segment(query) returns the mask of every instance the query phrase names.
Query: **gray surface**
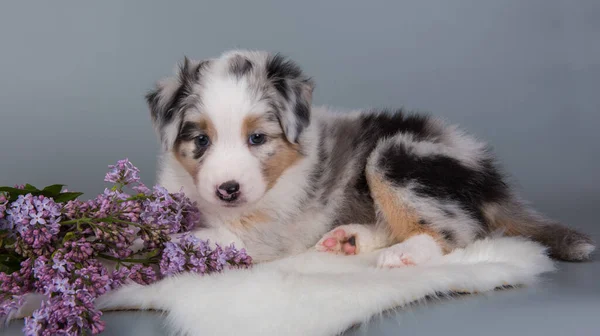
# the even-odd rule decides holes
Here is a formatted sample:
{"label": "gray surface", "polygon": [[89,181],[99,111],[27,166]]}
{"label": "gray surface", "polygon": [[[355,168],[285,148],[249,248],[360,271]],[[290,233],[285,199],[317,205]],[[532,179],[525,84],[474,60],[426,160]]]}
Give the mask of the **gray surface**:
{"label": "gray surface", "polygon": [[[136,0],[82,2],[77,0],[1,2],[0,7],[0,185],[27,182],[38,185],[64,183],[89,195],[101,192],[106,166],[127,155],[142,171],[142,179],[153,182],[157,145],[142,96],[157,78],[167,74],[185,53],[193,58],[210,57],[232,47],[277,50],[296,58],[317,82],[316,103],[347,107],[398,106],[427,110],[459,124],[491,143],[528,198],[544,212],[571,225],[597,231],[597,206],[600,202],[600,132],[596,131],[600,123],[600,2],[596,0],[514,0],[480,1],[469,0],[373,1],[352,0],[258,1],[223,1],[219,2]],[[371,326],[368,335],[387,327],[390,334],[508,334],[562,334],[572,322],[581,333],[568,329],[572,335],[586,335],[597,325],[598,305],[600,266],[596,264],[569,264],[542,290],[521,290],[499,293],[491,298],[474,297],[417,307],[400,315],[401,328],[395,327],[395,319],[385,319]],[[146,322],[121,314],[108,317],[110,334],[133,335],[132,327],[158,331],[159,319],[139,317]],[[137,329],[138,335],[151,333]]]}

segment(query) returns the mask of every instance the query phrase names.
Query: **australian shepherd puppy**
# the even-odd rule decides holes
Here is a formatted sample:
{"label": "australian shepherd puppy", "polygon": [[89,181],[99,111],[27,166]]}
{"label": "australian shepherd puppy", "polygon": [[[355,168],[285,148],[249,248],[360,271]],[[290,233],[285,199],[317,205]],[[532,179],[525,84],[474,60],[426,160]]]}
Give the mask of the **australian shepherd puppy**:
{"label": "australian shepherd puppy", "polygon": [[545,218],[527,206],[508,185],[485,144],[459,130],[429,116],[410,113],[400,110],[372,110],[340,112],[311,105],[313,83],[294,62],[277,54],[240,50],[228,52],[217,58],[199,61],[186,60],[179,66],[176,76],[161,80],[147,96],[153,122],[162,144],[158,183],[173,192],[181,189],[198,204],[203,215],[202,228],[195,233],[198,237],[224,243],[234,242],[246,248],[255,261],[267,261],[301,252],[311,248],[332,253],[355,254],[383,248],[379,258],[379,266],[394,267],[422,263],[495,232],[526,236],[547,246],[552,256],[564,260],[585,260],[596,247],[589,237]]}

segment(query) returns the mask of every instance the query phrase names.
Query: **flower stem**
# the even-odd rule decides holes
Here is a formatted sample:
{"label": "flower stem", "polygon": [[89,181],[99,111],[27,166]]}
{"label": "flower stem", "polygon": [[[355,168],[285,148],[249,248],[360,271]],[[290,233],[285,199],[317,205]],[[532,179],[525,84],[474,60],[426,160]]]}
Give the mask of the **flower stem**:
{"label": "flower stem", "polygon": [[138,223],[136,223],[128,221],[122,220],[115,218],[109,218],[109,220],[111,220],[115,222],[120,222],[118,223],[126,224],[142,228],[144,226]]}
{"label": "flower stem", "polygon": [[58,223],[61,225],[65,225],[80,224],[81,222],[86,223],[88,223],[92,221],[92,219],[90,218],[79,218],[77,219],[76,219],[65,221]]}
{"label": "flower stem", "polygon": [[129,259],[127,258],[121,259],[107,255],[103,254],[99,254],[98,256],[105,259],[118,262],[122,262],[139,263],[155,263],[155,260],[151,258],[147,259]]}

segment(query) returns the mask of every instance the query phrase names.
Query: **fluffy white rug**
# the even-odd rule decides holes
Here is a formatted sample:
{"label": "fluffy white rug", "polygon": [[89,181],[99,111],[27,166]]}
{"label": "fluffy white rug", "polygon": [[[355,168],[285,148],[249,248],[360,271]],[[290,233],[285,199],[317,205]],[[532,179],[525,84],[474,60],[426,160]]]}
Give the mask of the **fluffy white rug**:
{"label": "fluffy white rug", "polygon": [[464,249],[457,250],[439,260],[422,265],[395,269],[375,269],[375,253],[351,257],[312,252],[256,266],[249,270],[234,270],[212,276],[200,276],[189,274],[167,279],[150,286],[129,285],[100,299],[97,305],[104,309],[126,308],[135,309],[157,309],[166,312],[170,329],[174,334],[197,335],[299,335],[337,335],[355,324],[364,322],[388,309],[404,306],[427,296],[457,291],[484,292],[506,285],[532,285],[540,274],[554,269],[553,262],[546,256],[544,246],[519,238],[490,238],[476,243]]}

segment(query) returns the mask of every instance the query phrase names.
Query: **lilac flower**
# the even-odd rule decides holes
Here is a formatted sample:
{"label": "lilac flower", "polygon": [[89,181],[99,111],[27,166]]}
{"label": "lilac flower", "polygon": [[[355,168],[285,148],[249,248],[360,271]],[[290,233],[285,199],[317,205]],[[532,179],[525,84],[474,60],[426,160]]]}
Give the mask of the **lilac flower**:
{"label": "lilac flower", "polygon": [[38,212],[45,211],[49,211],[53,209],[54,208],[52,202],[53,201],[49,198],[43,198],[43,195],[41,198],[35,199],[34,199],[33,203],[35,207]]}
{"label": "lilac flower", "polygon": [[141,183],[137,185],[132,187],[132,189],[138,193],[146,195],[149,195],[151,192],[151,190],[147,187]]}
{"label": "lilac flower", "polygon": [[137,264],[130,267],[130,272],[128,276],[131,280],[139,284],[146,285],[153,283],[157,280],[157,275],[152,266],[144,266],[141,264]]}
{"label": "lilac flower", "polygon": [[65,259],[70,260],[74,262],[81,262],[86,260],[90,258],[95,252],[91,242],[89,242],[83,237],[76,241],[68,241],[64,243]]}
{"label": "lilac flower", "polygon": [[60,259],[58,255],[55,255],[52,260],[53,260],[53,263],[52,268],[56,270],[60,273],[65,273],[66,271],[65,265],[66,267],[67,265],[67,261],[63,259]]}
{"label": "lilac flower", "polygon": [[[170,234],[190,231],[201,219],[199,209],[183,192],[169,193],[167,189],[157,186],[150,189],[140,182],[138,169],[125,159],[111,166],[104,180],[114,183],[114,187],[89,200],[73,200],[60,204],[45,196],[28,194],[19,196],[10,203],[7,195],[0,193],[0,229],[9,229],[9,234],[3,246],[11,257],[20,260],[21,269],[9,274],[0,272],[0,319],[22,305],[25,294],[33,292],[44,294],[47,298],[26,322],[23,330],[26,335],[78,335],[87,330],[95,334],[103,332],[102,314],[94,308],[94,299],[131,281],[146,285],[154,282],[162,277],[188,271],[204,274],[221,271],[227,268],[250,266],[252,260],[243,249],[238,251],[234,246],[211,248],[207,242],[186,233],[176,241],[171,241]],[[101,263],[100,259],[121,260],[117,269],[110,272]],[[137,237],[143,241],[145,247],[140,251],[133,253],[133,244]],[[125,193],[124,186],[137,192],[132,196]]]}
{"label": "lilac flower", "polygon": [[54,278],[53,277],[51,286],[49,286],[48,292],[57,292],[63,294],[70,295],[75,293],[72,284],[70,284],[68,279],[62,278]]}
{"label": "lilac flower", "polygon": [[162,258],[160,262],[160,269],[161,273],[165,276],[170,276],[183,271],[186,263],[185,253],[178,244],[170,242],[165,243]]}
{"label": "lilac flower", "polygon": [[214,251],[208,256],[208,260],[207,261],[212,270],[219,272],[222,271],[227,264],[227,260],[224,253],[222,249],[219,245],[216,245],[216,247]]}
{"label": "lilac flower", "polygon": [[122,184],[126,185],[136,183],[140,180],[139,175],[139,169],[132,165],[128,159],[123,159],[118,161],[116,165],[110,165],[109,167],[111,170],[107,173],[105,177],[105,181],[117,184]]}
{"label": "lilac flower", "polygon": [[238,266],[245,267],[249,266],[252,262],[252,258],[247,254],[245,249],[237,250],[234,244],[232,244],[224,249],[224,253],[226,258],[228,262],[232,263],[232,267]]}
{"label": "lilac flower", "polygon": [[4,218],[5,216],[4,212],[5,212],[7,208],[8,200],[4,194],[2,193],[0,193],[0,219]]}
{"label": "lilac flower", "polygon": [[41,331],[42,331],[48,317],[46,310],[37,309],[39,310],[34,311],[31,317],[25,317],[25,325],[23,329],[24,335],[29,336],[29,335],[34,336],[40,335]]}
{"label": "lilac flower", "polygon": [[33,281],[32,283],[33,273],[32,263],[31,259],[27,259],[20,263],[21,269],[10,274],[0,272],[0,294],[21,295],[33,290]]}
{"label": "lilac flower", "polygon": [[126,281],[129,277],[130,273],[131,273],[129,268],[127,267],[120,267],[112,272],[111,275],[112,282],[111,285],[111,289],[114,290],[122,286]]}
{"label": "lilac flower", "polygon": [[42,212],[37,213],[33,211],[29,213],[30,219],[31,217],[30,223],[31,225],[40,224],[45,225],[46,223],[45,219],[42,217],[44,217],[44,213]]}
{"label": "lilac flower", "polygon": [[0,193],[0,230],[12,230],[13,228],[13,223],[8,221],[6,218],[6,216],[5,212],[7,209],[8,200],[4,194]]}
{"label": "lilac flower", "polygon": [[208,241],[204,241],[197,238],[192,235],[185,234],[180,237],[178,242],[166,242],[160,263],[160,271],[163,276],[170,276],[185,271],[190,271],[202,274],[212,272],[220,272],[226,268],[241,267],[247,267],[251,264],[252,260],[243,249],[239,251],[232,245],[223,249],[217,244],[215,249],[211,249]]}
{"label": "lilac flower", "polygon": [[94,259],[88,261],[86,267],[74,271],[74,274],[77,278],[74,283],[75,288],[85,289],[90,294],[95,297],[105,294],[109,290],[111,289],[112,280],[108,271],[100,262]]}
{"label": "lilac flower", "polygon": [[78,290],[72,295],[55,296],[43,302],[40,308],[34,312],[32,316],[25,319],[25,326],[23,330],[26,335],[80,335],[86,330],[91,330],[93,334],[97,334],[103,331],[104,325],[100,318],[102,314],[93,307],[93,296],[85,290]]}
{"label": "lilac flower", "polygon": [[19,309],[24,303],[25,299],[24,295],[14,295],[9,299],[2,300],[0,297],[0,317],[9,315],[10,313]]}
{"label": "lilac flower", "polygon": [[[41,195],[35,196],[28,194],[19,196],[16,201],[12,202],[6,212],[8,214],[7,219],[10,227],[16,228],[21,238],[17,245],[19,254],[21,252],[31,255],[42,255],[50,253],[55,249],[48,244],[55,239],[60,229],[59,221],[60,219],[60,205],[56,203],[52,200]],[[37,203],[39,210],[35,208]]]}
{"label": "lilac flower", "polygon": [[196,205],[186,198],[182,192],[173,194],[169,194],[165,188],[159,186],[155,186],[151,195],[143,204],[143,209],[140,217],[143,223],[160,228],[168,233],[174,233],[191,230],[197,223],[200,219],[200,215]]}

